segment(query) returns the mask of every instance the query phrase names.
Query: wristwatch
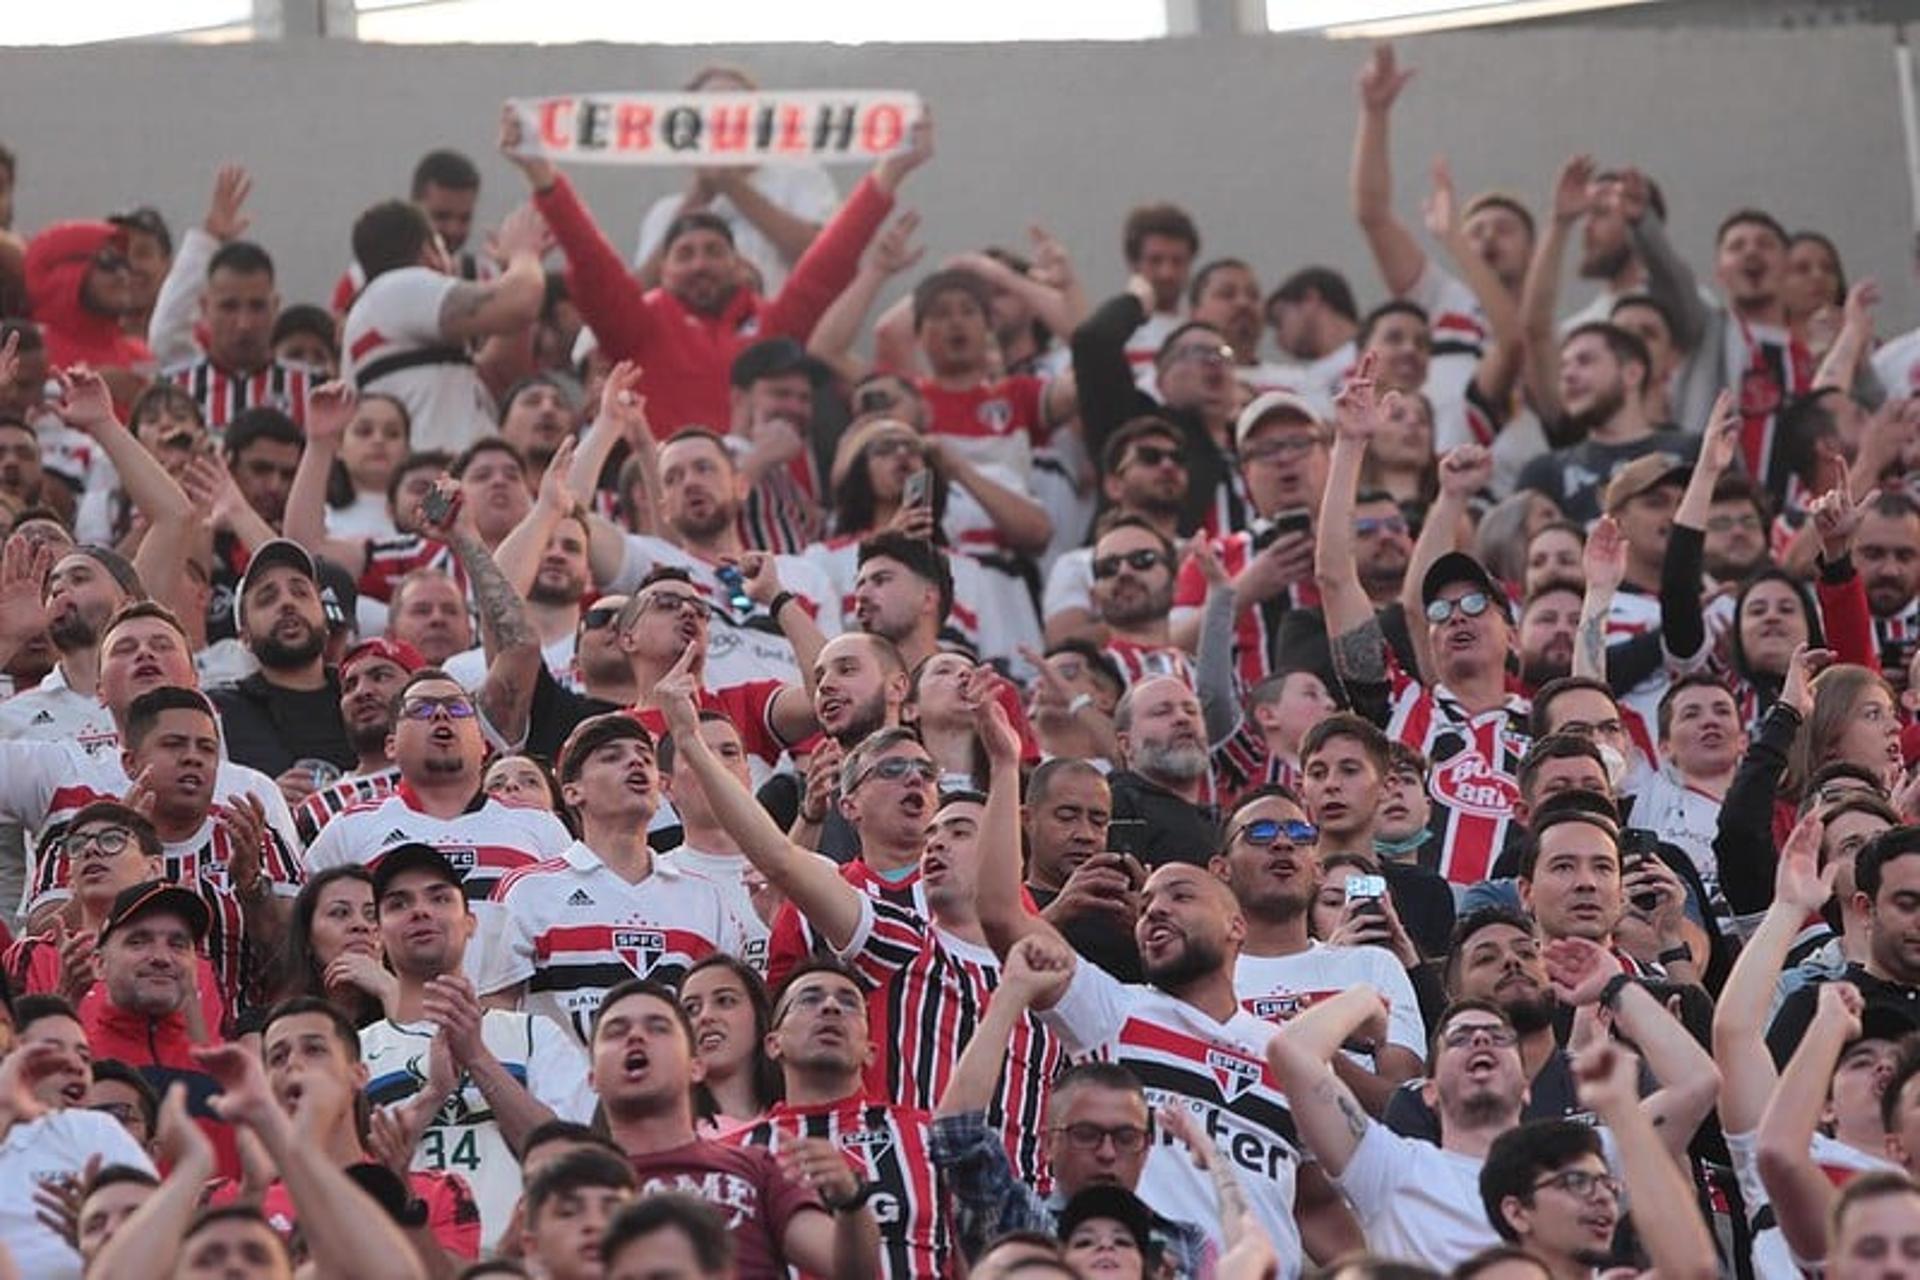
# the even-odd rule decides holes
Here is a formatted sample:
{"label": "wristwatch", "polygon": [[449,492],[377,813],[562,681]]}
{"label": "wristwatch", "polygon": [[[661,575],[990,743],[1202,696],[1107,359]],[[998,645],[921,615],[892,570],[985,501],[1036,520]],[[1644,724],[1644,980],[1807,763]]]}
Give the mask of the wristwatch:
{"label": "wristwatch", "polygon": [[1609,979],[1602,989],[1597,1002],[1602,1007],[1611,1011],[1616,1009],[1620,994],[1628,985],[1638,985],[1639,979],[1633,975],[1623,971]]}
{"label": "wristwatch", "polygon": [[1681,963],[1692,963],[1693,957],[1690,948],[1683,943],[1658,953],[1656,959],[1663,967]]}
{"label": "wristwatch", "polygon": [[791,591],[783,590],[775,595],[769,602],[767,606],[768,617],[777,620],[779,615],[786,605],[798,599],[797,595]]}
{"label": "wristwatch", "polygon": [[832,1214],[839,1215],[854,1212],[866,1204],[879,1188],[875,1182],[864,1181],[857,1184],[854,1192],[847,1199],[836,1201],[829,1201],[822,1196],[822,1203]]}

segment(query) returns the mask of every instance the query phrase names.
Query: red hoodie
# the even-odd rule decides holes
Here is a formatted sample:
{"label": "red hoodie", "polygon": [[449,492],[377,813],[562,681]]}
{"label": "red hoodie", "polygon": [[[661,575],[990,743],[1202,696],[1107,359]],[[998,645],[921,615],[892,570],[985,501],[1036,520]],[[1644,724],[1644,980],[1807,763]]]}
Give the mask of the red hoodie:
{"label": "red hoodie", "polygon": [[215,1150],[218,1176],[236,1178],[242,1175],[235,1134],[208,1106],[209,1099],[220,1091],[212,1077],[203,1072],[191,1055],[192,1043],[183,1014],[175,1013],[156,1019],[116,1005],[108,998],[93,1003],[83,1002],[79,1011],[93,1059],[114,1058],[136,1069],[162,1098],[175,1080],[186,1084],[188,1112],[207,1135]]}
{"label": "red hoodie", "polygon": [[49,364],[55,368],[83,362],[97,368],[151,368],[155,359],[144,341],[123,333],[116,317],[92,312],[80,302],[90,264],[101,249],[110,245],[125,253],[128,244],[125,231],[105,221],[74,221],[52,224],[33,237],[27,249],[24,269],[31,316],[43,330]]}

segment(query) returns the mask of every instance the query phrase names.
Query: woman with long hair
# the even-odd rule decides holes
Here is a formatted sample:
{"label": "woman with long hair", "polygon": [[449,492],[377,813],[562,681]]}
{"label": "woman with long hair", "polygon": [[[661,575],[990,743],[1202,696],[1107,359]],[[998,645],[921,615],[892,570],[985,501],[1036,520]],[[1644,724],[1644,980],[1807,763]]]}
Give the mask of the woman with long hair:
{"label": "woman with long hair", "polygon": [[326,524],[329,534],[341,537],[396,537],[398,532],[388,496],[390,483],[409,454],[411,419],[405,404],[391,395],[375,392],[361,395],[341,440],[339,453],[328,478]]}
{"label": "woman with long hair", "polygon": [[783,1094],[781,1072],[764,1048],[772,1020],[771,1000],[761,976],[739,958],[718,951],[693,965],[680,986],[680,1000],[694,1028],[694,1049],[706,1072],[695,1092],[695,1112],[701,1136],[716,1139],[756,1123]]}
{"label": "woman with long hair", "polygon": [[1811,682],[1812,703],[1790,750],[1782,798],[1797,799],[1820,769],[1835,763],[1847,763],[1870,772],[1889,794],[1897,789],[1904,771],[1899,703],[1890,685],[1880,673],[1861,666],[1843,663],[1827,667]]}
{"label": "woman with long hair", "polygon": [[1435,450],[1434,414],[1432,404],[1421,391],[1402,394],[1388,410],[1388,421],[1374,437],[1362,465],[1360,489],[1379,489],[1390,493],[1396,502],[1411,515],[1423,515],[1439,492],[1438,459]]}
{"label": "woman with long hair", "polygon": [[385,967],[371,872],[356,864],[320,870],[303,886],[293,905],[278,1000],[310,995],[326,1000],[342,1010],[359,1027],[386,1017],[398,992],[397,978]]}

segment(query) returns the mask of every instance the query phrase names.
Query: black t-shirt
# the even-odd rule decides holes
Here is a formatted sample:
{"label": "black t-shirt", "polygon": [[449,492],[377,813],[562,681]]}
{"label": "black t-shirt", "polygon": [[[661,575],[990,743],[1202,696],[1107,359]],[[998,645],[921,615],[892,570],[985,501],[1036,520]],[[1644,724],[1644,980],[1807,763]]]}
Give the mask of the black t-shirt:
{"label": "black t-shirt", "polygon": [[1454,895],[1448,883],[1430,868],[1416,863],[1384,858],[1379,860],[1394,908],[1408,934],[1421,954],[1429,958],[1443,958],[1448,952],[1456,916]]}
{"label": "black t-shirt", "polygon": [[1553,499],[1568,519],[1583,524],[1598,519],[1604,489],[1616,470],[1627,463],[1651,453],[1666,452],[1690,461],[1697,455],[1698,438],[1669,428],[1630,443],[1612,444],[1589,440],[1535,457],[1524,466],[1518,478],[1518,488],[1540,492]]}
{"label": "black t-shirt", "polygon": [[[1060,933],[1078,955],[1092,962],[1121,982],[1138,983],[1144,980],[1133,935],[1085,918],[1071,920]],[[1039,888],[1029,884],[1025,889],[1043,911],[1059,896],[1057,891]]]}
{"label": "black t-shirt", "polygon": [[[1892,1014],[1888,1021],[1903,1020],[1913,1030],[1920,1030],[1920,988],[1875,977],[1860,964],[1850,964],[1842,976],[1832,980],[1849,982],[1860,991],[1867,1012],[1877,1017]],[[1783,1001],[1767,1032],[1768,1047],[1777,1067],[1783,1068],[1804,1037],[1816,1010],[1821,983],[1811,983],[1794,991]]]}
{"label": "black t-shirt", "polygon": [[1210,858],[1220,852],[1221,834],[1214,811],[1200,807],[1130,771],[1118,771],[1110,776],[1112,803],[1109,843],[1114,850],[1134,854],[1149,870],[1172,862],[1206,866]]}
{"label": "black t-shirt", "polygon": [[215,687],[207,692],[221,714],[223,736],[230,759],[276,778],[301,759],[318,758],[350,770],[358,760],[349,743],[340,707],[341,691],[337,672],[328,670],[326,684],[318,690],[296,690],[270,683],[264,672],[257,672],[234,684]]}
{"label": "black t-shirt", "polygon": [[530,711],[525,751],[550,762],[556,762],[561,747],[576,726],[588,718],[622,709],[619,704],[570,690],[554,680],[542,661],[538,666]]}

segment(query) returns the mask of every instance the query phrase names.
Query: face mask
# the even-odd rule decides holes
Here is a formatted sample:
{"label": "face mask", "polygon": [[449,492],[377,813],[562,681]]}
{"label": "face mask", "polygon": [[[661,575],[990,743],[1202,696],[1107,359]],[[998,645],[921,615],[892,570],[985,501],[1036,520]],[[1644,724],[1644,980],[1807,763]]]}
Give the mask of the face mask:
{"label": "face mask", "polygon": [[1430,832],[1425,828],[1420,828],[1404,837],[1393,839],[1376,836],[1373,843],[1376,854],[1385,859],[1403,860],[1417,851],[1427,842]]}
{"label": "face mask", "polygon": [[1626,757],[1610,744],[1598,743],[1597,747],[1603,762],[1610,790],[1617,794],[1626,777],[1629,765]]}

